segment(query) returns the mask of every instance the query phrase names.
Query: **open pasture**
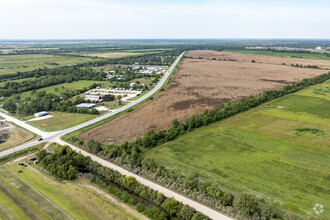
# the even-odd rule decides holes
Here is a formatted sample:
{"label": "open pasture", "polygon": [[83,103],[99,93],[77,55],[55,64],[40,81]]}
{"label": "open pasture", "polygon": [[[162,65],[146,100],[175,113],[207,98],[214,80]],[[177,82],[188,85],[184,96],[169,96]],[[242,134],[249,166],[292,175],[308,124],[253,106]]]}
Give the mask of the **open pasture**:
{"label": "open pasture", "polygon": [[7,74],[14,73],[20,71],[22,72],[32,70],[38,68],[42,68],[46,67],[48,68],[52,68],[65,65],[73,65],[79,63],[88,62],[91,58],[80,57],[58,56],[54,55],[36,54],[30,54],[28,55],[4,55],[0,56],[0,67],[4,67],[6,69],[0,69],[0,74]]}
{"label": "open pasture", "polygon": [[[186,58],[179,66],[175,74],[172,76],[171,83],[165,90],[154,97],[153,100],[143,104],[129,113],[116,118],[108,123],[92,129],[81,134],[80,138],[87,140],[91,138],[102,143],[107,143],[108,138],[115,139],[114,143],[119,143],[125,140],[131,140],[138,136],[143,135],[147,130],[152,129],[156,131],[163,129],[169,128],[173,119],[183,120],[188,117],[194,114],[201,113],[207,109],[213,109],[225,102],[235,101],[242,97],[246,97],[250,95],[256,95],[266,90],[274,90],[301,80],[305,78],[310,78],[325,73],[325,70],[316,69],[298,68],[282,65],[263,63],[239,62]],[[192,53],[202,56],[208,54],[219,53],[214,51],[193,51],[186,54]]]}
{"label": "open pasture", "polygon": [[[77,180],[72,183],[56,182],[51,178],[46,176],[42,171],[32,167],[37,165],[29,165],[23,169],[15,163],[0,167],[0,201],[2,206],[0,206],[0,213],[7,218],[26,219],[128,219],[141,219],[136,214],[124,209],[119,203],[116,204],[108,199],[103,191],[97,189],[93,186],[83,179]],[[29,160],[25,160],[21,162],[27,164]],[[21,168],[23,172],[18,174]]]}
{"label": "open pasture", "polygon": [[[34,90],[38,92],[45,91],[48,93],[51,93],[56,95],[60,95],[64,92],[68,90],[74,90],[86,88],[86,90],[87,90],[89,86],[93,85],[94,83],[101,84],[104,82],[102,81],[97,81],[79,80],[81,81],[76,81],[69,83],[64,83],[51,86],[42,88],[36,90]],[[22,100],[23,99],[29,97],[30,97],[33,95],[34,91],[27,91],[19,94]]]}
{"label": "open pasture", "polygon": [[[330,215],[329,177],[330,163],[329,157],[330,153],[330,101],[321,94],[317,95],[313,92],[315,88],[330,86],[330,81],[278,99],[227,119],[196,130],[168,143],[155,148],[145,153],[143,157],[154,159],[157,164],[170,168],[179,170],[188,175],[199,172],[201,178],[217,183],[221,188],[235,192],[243,192],[250,193],[273,204],[279,208],[293,213],[303,218],[329,219]],[[319,215],[313,209],[318,204],[323,205],[323,212]]]}
{"label": "open pasture", "polygon": [[34,121],[28,122],[30,124],[42,130],[47,131],[56,131],[66,129],[85,122],[95,118],[99,116],[100,115],[82,114],[77,113],[57,112],[49,112],[49,114],[53,116],[53,117],[41,120]]}
{"label": "open pasture", "polygon": [[98,53],[86,54],[86,56],[96,57],[107,58],[118,58],[128,56],[132,56],[141,55],[142,53],[125,52],[110,52],[106,53]]}

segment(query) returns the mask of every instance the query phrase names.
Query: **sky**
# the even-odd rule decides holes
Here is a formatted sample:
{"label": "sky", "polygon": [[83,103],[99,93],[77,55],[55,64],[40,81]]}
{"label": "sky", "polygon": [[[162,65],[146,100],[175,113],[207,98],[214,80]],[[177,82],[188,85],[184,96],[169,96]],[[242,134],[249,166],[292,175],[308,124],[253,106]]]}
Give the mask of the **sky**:
{"label": "sky", "polygon": [[330,39],[330,0],[324,0],[199,0],[103,0],[0,0],[0,39],[154,39],[189,39],[212,38],[258,38],[262,39],[281,38],[301,38]]}

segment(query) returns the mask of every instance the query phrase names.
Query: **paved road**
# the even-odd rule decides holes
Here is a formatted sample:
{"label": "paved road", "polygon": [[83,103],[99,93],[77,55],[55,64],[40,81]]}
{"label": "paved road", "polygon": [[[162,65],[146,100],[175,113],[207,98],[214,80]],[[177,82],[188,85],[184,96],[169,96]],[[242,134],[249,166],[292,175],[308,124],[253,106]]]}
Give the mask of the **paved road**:
{"label": "paved road", "polygon": [[64,135],[80,129],[98,122],[115,115],[120,112],[124,111],[133,106],[139,103],[144,101],[150,97],[158,91],[164,84],[171,74],[175,67],[178,63],[184,54],[184,51],[175,61],[162,78],[154,88],[146,94],[142,96],[138,99],[118,109],[112,111],[106,114],[86,122],[70,128],[63,130],[55,132],[45,132],[38,129],[26,123],[4,113],[0,111],[0,116],[4,118],[8,121],[10,121],[40,136],[44,139],[41,141],[34,141],[0,152],[0,157],[2,157],[13,153],[33,146],[40,143],[45,142],[49,142],[55,140]]}
{"label": "paved road", "polygon": [[130,176],[134,177],[137,181],[149,187],[162,193],[167,197],[171,198],[172,197],[181,202],[184,204],[188,204],[190,206],[194,208],[198,211],[205,214],[206,215],[215,220],[228,220],[232,219],[206,206],[194,201],[175,192],[155,183],[135,174],[116,165],[110,162],[100,158],[81,149],[77,147],[67,143],[59,139],[56,142],[62,145],[67,145],[71,147],[74,151],[79,152],[83,155],[91,157],[92,160],[97,162],[104,166],[108,167],[117,171],[126,176]]}
{"label": "paved road", "polygon": [[105,119],[125,110],[147,99],[159,90],[163,85],[169,77],[171,73],[184,54],[183,52],[176,60],[163,77],[157,85],[150,91],[146,94],[140,98],[120,108],[110,112],[102,116],[96,118],[87,122],[80,124],[71,128],[55,132],[44,132],[38,129],[19,120],[0,112],[0,116],[7,120],[17,124],[22,127],[35,133],[43,137],[43,141],[35,141],[4,151],[0,152],[0,157],[7,155],[20,150],[28,148],[40,143],[45,142],[54,142],[58,143],[62,145],[68,145],[74,150],[81,153],[86,156],[90,156],[92,160],[96,161],[105,166],[118,171],[122,174],[127,176],[131,176],[144,185],[145,185],[164,194],[167,197],[172,197],[179,201],[192,207],[208,216],[213,219],[218,220],[227,220],[232,219],[206,206],[196,202],[177,193],[155,183],[137,175],[114,164],[102,159],[66,142],[62,141],[60,137],[66,134],[80,129]]}

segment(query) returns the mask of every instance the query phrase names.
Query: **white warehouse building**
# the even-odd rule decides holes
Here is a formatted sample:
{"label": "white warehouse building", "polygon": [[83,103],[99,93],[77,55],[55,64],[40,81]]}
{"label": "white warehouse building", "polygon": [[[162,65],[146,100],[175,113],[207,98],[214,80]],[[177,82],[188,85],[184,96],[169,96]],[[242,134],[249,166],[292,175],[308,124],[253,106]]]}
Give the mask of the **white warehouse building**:
{"label": "white warehouse building", "polygon": [[43,112],[39,112],[34,114],[35,117],[40,117],[48,115],[48,112],[44,111]]}

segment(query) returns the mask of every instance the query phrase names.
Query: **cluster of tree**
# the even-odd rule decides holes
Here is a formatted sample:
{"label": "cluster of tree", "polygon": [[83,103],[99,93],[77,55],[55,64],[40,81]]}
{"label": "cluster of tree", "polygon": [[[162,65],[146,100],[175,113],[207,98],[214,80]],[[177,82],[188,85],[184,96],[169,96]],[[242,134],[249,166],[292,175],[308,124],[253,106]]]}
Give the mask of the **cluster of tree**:
{"label": "cluster of tree", "polygon": [[[186,176],[172,170],[168,170],[162,166],[158,166],[153,160],[143,160],[142,153],[149,149],[172,140],[185,133],[199,127],[207,125],[213,122],[218,121],[254,107],[266,102],[300,90],[309,86],[324,82],[330,79],[330,73],[324,74],[311,79],[305,79],[292,85],[288,85],[279,90],[271,91],[267,91],[255,97],[251,96],[245,99],[241,99],[235,103],[231,103],[226,106],[221,106],[214,110],[207,110],[203,113],[198,115],[194,115],[181,122],[173,119],[171,128],[156,133],[151,130],[145,133],[144,137],[138,137],[134,142],[126,142],[119,145],[107,145],[96,142],[93,140],[84,141],[75,136],[69,137],[67,140],[92,153],[111,161],[124,166],[138,173],[141,173],[155,179],[165,185],[182,192],[200,201],[219,209],[223,207],[234,207],[239,213],[253,215],[262,215],[267,218],[271,218],[280,217],[281,215],[267,205],[263,205],[261,209],[257,208],[255,213],[247,212],[240,209],[240,205],[234,205],[236,198],[230,193],[223,192],[219,187],[207,182],[199,180],[198,176]],[[262,206],[258,203],[257,207]]]}
{"label": "cluster of tree", "polygon": [[61,179],[70,180],[74,178],[77,171],[76,168],[78,165],[73,157],[78,155],[69,148],[58,148],[56,153],[47,155],[47,151],[44,149],[38,151],[36,155],[40,165],[42,166],[48,171],[53,174],[57,177]]}
{"label": "cluster of tree", "polygon": [[46,76],[69,75],[72,77],[72,81],[81,80],[81,79],[88,80],[95,80],[99,81],[103,80],[106,76],[106,74],[101,72],[97,72],[95,71],[91,68],[82,68],[84,67],[83,63],[80,68],[78,65],[70,66],[66,66],[51,68],[40,68],[30,71],[22,72],[18,72],[11,74],[1,74],[0,76],[0,80],[11,79],[21,79],[33,77],[37,78],[39,77]]}
{"label": "cluster of tree", "polygon": [[[4,54],[5,55],[21,55],[38,54],[45,54],[56,53],[60,52],[59,50],[55,49],[24,49],[20,50],[12,50]],[[0,54],[1,56],[1,52]]]}
{"label": "cluster of tree", "polygon": [[315,65],[300,65],[302,64],[298,65],[300,64],[294,64],[296,65],[292,64],[290,65],[294,67],[306,68],[319,69],[319,67]]}
{"label": "cluster of tree", "polygon": [[91,67],[102,66],[110,64],[122,64],[131,65],[137,63],[145,65],[171,65],[179,54],[184,50],[178,49],[174,49],[172,50],[164,51],[160,53],[153,53],[145,54],[134,56],[130,56],[117,58],[113,58],[98,60],[96,60],[89,62],[77,64],[76,66],[83,67]]}
{"label": "cluster of tree", "polygon": [[[23,100],[22,101],[19,95],[14,96],[14,99],[10,99],[3,104],[3,108],[12,113],[16,113],[22,116],[31,115],[37,112],[44,111],[57,111],[74,113],[91,114],[100,114],[96,109],[78,109],[74,106],[85,101],[83,99],[78,97],[74,100],[62,99],[64,98],[50,93],[46,93],[46,91],[41,91],[39,92],[35,92],[32,97],[28,97]],[[76,90],[78,91],[66,92],[65,91],[64,96],[66,93],[66,98],[69,98],[69,95],[73,95],[81,93],[81,90]]]}
{"label": "cluster of tree", "polygon": [[[70,83],[74,81],[83,80],[95,80],[99,81],[104,80],[105,74],[99,73],[91,69],[83,68],[73,68],[67,67],[69,68],[63,68],[64,72],[58,70],[57,68],[53,69],[40,69],[33,71],[36,74],[32,75],[37,78],[26,80],[19,82],[12,82],[10,81],[5,83],[5,85],[0,88],[0,96],[8,96],[26,91],[28,91],[46,87],[63,83]],[[40,78],[40,76],[44,76]]]}
{"label": "cluster of tree", "polygon": [[115,100],[115,96],[110,94],[105,94],[107,95],[103,95],[102,98],[104,101],[111,101]]}
{"label": "cluster of tree", "polygon": [[[74,178],[77,170],[84,170],[92,173],[91,181],[98,184],[106,189],[111,194],[115,196],[122,201],[131,205],[135,206],[138,211],[144,214],[149,218],[159,220],[164,219],[179,218],[183,220],[187,219],[204,220],[208,220],[209,218],[190,207],[181,203],[174,199],[165,197],[164,195],[136,181],[135,178],[122,175],[119,172],[103,166],[89,158],[75,152],[69,146],[55,146],[55,153],[49,154],[44,149],[39,151],[37,155],[40,165],[60,179],[67,179],[69,180]],[[150,204],[146,205],[142,201],[147,201],[152,204],[153,208],[150,208]],[[138,198],[136,200],[134,196]]]}

